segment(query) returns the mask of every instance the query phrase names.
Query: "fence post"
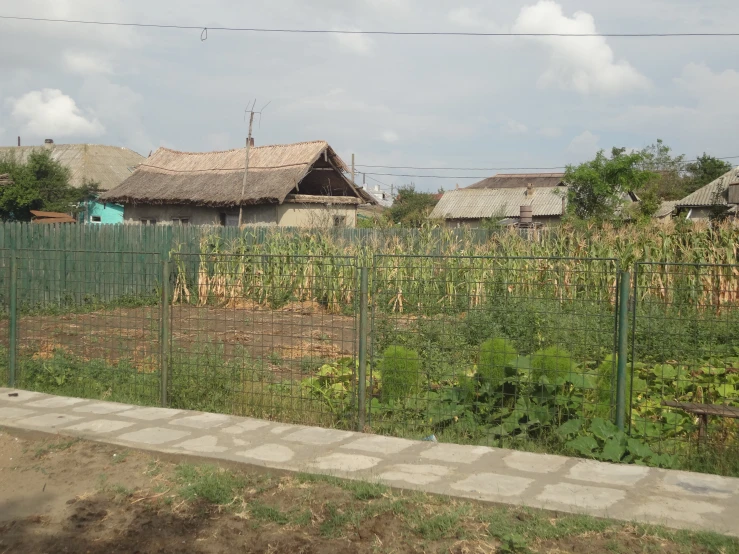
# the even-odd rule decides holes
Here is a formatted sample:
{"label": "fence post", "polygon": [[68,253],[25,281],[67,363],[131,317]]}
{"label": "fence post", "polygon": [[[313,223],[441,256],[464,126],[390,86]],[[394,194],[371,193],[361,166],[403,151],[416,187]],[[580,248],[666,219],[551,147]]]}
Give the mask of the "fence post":
{"label": "fence post", "polygon": [[626,399],[626,385],[627,377],[626,373],[627,359],[628,327],[628,315],[630,284],[630,273],[622,271],[619,276],[620,287],[619,292],[618,335],[618,343],[616,393],[616,424],[619,430],[623,431],[625,427]]}
{"label": "fence post", "polygon": [[17,256],[13,253],[10,260],[10,279],[9,302],[9,355],[8,359],[9,371],[8,387],[15,388],[16,382],[17,360]]}
{"label": "fence post", "polygon": [[359,365],[358,370],[358,431],[363,432],[366,421],[366,389],[367,367],[367,349],[368,327],[368,267],[360,267],[360,296],[359,319],[359,357],[358,361]]}
{"label": "fence post", "polygon": [[163,261],[161,296],[160,343],[160,369],[161,391],[161,403],[162,407],[167,407],[168,401],[169,356],[170,316],[170,276],[171,272],[170,261]]}

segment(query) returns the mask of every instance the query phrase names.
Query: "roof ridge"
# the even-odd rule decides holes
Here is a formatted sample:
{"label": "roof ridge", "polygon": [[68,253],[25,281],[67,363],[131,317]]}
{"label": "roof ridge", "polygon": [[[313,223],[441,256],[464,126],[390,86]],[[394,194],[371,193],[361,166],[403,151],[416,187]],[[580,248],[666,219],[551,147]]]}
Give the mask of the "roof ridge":
{"label": "roof ridge", "polygon": [[[224,150],[207,151],[201,152],[183,151],[177,150],[162,146],[161,146],[156,149],[159,150],[164,150],[171,153],[187,155],[197,155],[220,154],[230,153],[240,151],[245,149],[246,146]],[[312,144],[317,144],[322,143],[328,146],[328,142],[324,140],[317,140],[313,141],[305,141],[293,143],[277,144],[271,145],[253,146],[252,149],[257,150],[267,148],[282,148]]]}

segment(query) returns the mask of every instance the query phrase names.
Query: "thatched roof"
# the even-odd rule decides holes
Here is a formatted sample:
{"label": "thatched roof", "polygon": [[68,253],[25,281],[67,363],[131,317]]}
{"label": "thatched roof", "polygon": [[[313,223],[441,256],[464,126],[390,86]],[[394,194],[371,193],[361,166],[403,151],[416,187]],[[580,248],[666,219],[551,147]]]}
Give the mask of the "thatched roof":
{"label": "thatched roof", "polygon": [[0,174],[0,186],[8,186],[13,184],[12,178],[11,178],[9,174]]}
{"label": "thatched roof", "polygon": [[[242,204],[283,203],[288,195],[295,190],[299,194],[304,194],[301,184],[309,174],[313,174],[311,186],[315,187],[325,186],[324,202],[333,195],[351,196],[372,203],[371,197],[356,188],[342,175],[347,169],[343,161],[325,141],[286,144],[250,148],[247,182],[242,199],[242,192],[246,153],[244,148],[220,152],[190,153],[161,148],[141,164],[137,170],[118,187],[101,196],[103,201],[127,204],[191,204],[209,206],[234,206]],[[316,184],[326,181],[327,185]]]}
{"label": "thatched roof", "polygon": [[13,156],[19,163],[25,163],[33,151],[50,150],[52,158],[70,170],[70,184],[75,187],[81,187],[86,180],[99,183],[101,191],[107,191],[117,186],[132,174],[135,168],[146,159],[139,154],[127,148],[107,145],[85,144],[53,144],[41,146],[0,147],[0,157]]}
{"label": "thatched roof", "polygon": [[466,188],[467,189],[497,189],[520,188],[526,188],[528,184],[532,184],[534,188],[546,188],[560,186],[564,184],[564,173],[535,173],[533,174],[499,174],[485,179]]}

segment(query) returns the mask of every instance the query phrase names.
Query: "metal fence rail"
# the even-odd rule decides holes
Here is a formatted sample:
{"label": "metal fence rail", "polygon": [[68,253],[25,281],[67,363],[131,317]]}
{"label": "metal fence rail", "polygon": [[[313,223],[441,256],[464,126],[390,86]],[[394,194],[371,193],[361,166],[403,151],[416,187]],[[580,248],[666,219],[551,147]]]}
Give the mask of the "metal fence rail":
{"label": "metal fence rail", "polygon": [[736,472],[739,449],[739,363],[739,266],[698,264],[637,263],[635,270],[632,337],[632,360],[630,381],[631,435],[645,441],[661,453],[682,458],[690,467],[726,472],[732,467],[720,467],[732,460]]}

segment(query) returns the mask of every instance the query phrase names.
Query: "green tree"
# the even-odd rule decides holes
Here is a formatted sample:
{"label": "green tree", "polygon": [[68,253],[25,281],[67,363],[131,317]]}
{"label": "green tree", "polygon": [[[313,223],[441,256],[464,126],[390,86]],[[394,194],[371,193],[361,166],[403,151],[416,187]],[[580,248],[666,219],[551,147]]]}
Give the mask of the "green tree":
{"label": "green tree", "polygon": [[654,176],[652,172],[643,168],[644,156],[642,152],[626,153],[625,149],[614,148],[609,158],[602,149],[597,153],[595,159],[576,166],[568,165],[564,179],[568,184],[568,210],[570,214],[582,219],[604,220],[613,218],[623,204],[625,193],[636,191],[646,186]]}
{"label": "green tree", "polygon": [[392,206],[388,212],[388,216],[395,224],[399,224],[405,227],[420,227],[427,219],[431,212],[438,202],[437,195],[430,193],[416,192],[414,184],[400,187],[397,195]]}
{"label": "green tree", "polygon": [[664,143],[662,139],[658,139],[655,143],[641,150],[642,158],[642,168],[655,174],[648,184],[644,189],[635,191],[640,197],[649,196],[653,193],[657,198],[667,200],[676,200],[685,197],[685,183],[686,179],[684,174],[685,156],[681,155],[673,156],[671,148]]}
{"label": "green tree", "polygon": [[31,219],[30,210],[36,210],[69,213],[78,211],[77,205],[81,202],[94,198],[99,193],[96,183],[86,182],[80,189],[69,185],[70,170],[54,159],[49,151],[41,149],[32,152],[25,163],[18,161],[12,154],[0,160],[0,174],[9,174],[12,184],[0,188],[0,219],[6,220],[27,221]]}
{"label": "green tree", "polygon": [[688,183],[686,189],[686,195],[710,183],[723,175],[732,169],[732,164],[704,153],[703,155],[697,158],[695,162],[687,164],[686,169],[688,176]]}

